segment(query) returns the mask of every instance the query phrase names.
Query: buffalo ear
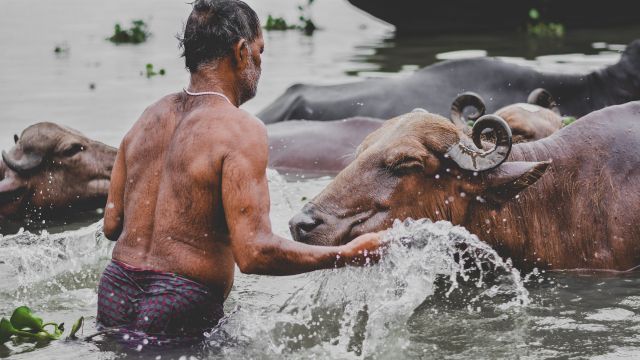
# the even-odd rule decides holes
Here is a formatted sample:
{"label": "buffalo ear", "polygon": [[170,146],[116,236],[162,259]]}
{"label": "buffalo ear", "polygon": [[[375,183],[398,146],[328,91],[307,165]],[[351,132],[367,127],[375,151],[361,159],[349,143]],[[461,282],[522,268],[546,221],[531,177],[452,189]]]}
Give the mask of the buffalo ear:
{"label": "buffalo ear", "polygon": [[14,176],[6,176],[6,174],[0,174],[0,207],[6,202],[15,200],[13,198],[17,192],[24,190],[26,186],[25,182],[19,179]]}
{"label": "buffalo ear", "polygon": [[521,162],[506,162],[494,169],[483,174],[482,178],[483,197],[490,201],[497,203],[499,205],[513,198],[519,193],[540,179],[551,163],[550,161],[536,162]]}

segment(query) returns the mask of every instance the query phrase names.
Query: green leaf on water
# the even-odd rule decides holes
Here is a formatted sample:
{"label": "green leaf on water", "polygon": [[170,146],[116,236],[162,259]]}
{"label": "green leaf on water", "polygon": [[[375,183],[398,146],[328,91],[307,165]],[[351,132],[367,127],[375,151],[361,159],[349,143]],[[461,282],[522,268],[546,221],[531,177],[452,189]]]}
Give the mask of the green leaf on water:
{"label": "green leaf on water", "polygon": [[151,34],[148,30],[148,25],[142,20],[138,19],[131,22],[132,26],[128,29],[124,29],[118,22],[114,26],[114,32],[112,36],[106,39],[116,44],[121,44],[125,43],[138,44],[144,42],[149,38]]}
{"label": "green leaf on water", "polygon": [[66,338],[71,339],[77,339],[76,334],[80,329],[83,325],[84,317],[80,317],[73,325],[70,332],[69,336]]}
{"label": "green leaf on water", "polygon": [[10,322],[10,321],[3,317],[0,321],[0,344],[2,344],[8,341],[14,334],[15,329],[13,327]]}
{"label": "green leaf on water", "polygon": [[42,318],[37,317],[32,313],[31,309],[25,306],[21,306],[14,310],[10,320],[11,324],[15,329],[22,330],[28,329],[34,332],[38,332],[44,329]]}
{"label": "green leaf on water", "polygon": [[569,125],[576,121],[576,119],[575,117],[567,116],[569,117],[564,117],[562,120],[562,126],[564,127]]}
{"label": "green leaf on water", "polygon": [[[41,342],[47,342],[51,340],[58,340],[62,335],[64,331],[64,323],[59,324],[52,322],[43,324],[43,320],[32,313],[31,309],[26,306],[19,306],[13,313],[10,319],[2,318],[0,321],[0,344],[7,342],[12,336],[31,339]],[[49,326],[53,326],[53,333],[44,329]]]}

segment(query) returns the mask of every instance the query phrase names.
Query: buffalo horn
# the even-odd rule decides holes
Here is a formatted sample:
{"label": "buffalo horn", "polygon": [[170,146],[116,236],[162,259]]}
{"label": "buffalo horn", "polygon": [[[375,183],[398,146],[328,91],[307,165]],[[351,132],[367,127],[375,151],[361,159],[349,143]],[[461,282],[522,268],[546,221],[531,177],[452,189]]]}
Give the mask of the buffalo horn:
{"label": "buffalo horn", "polygon": [[451,121],[457,126],[463,129],[468,127],[467,122],[463,115],[464,108],[471,106],[475,108],[476,112],[468,116],[469,120],[475,121],[485,113],[486,109],[485,103],[481,96],[473,92],[466,92],[459,95],[453,102],[451,106]]}
{"label": "buffalo horn", "polygon": [[18,173],[23,173],[28,172],[35,169],[42,163],[43,157],[39,155],[35,154],[25,154],[21,157],[17,158],[12,154],[2,151],[2,158],[9,168]]}
{"label": "buffalo horn", "polygon": [[[462,141],[452,146],[447,153],[447,156],[451,158],[462,169],[473,171],[483,171],[492,169],[503,163],[509,155],[512,145],[512,135],[511,130],[505,121],[497,115],[486,115],[477,120],[472,130],[472,137],[477,149],[470,145],[464,144]],[[495,133],[496,143],[494,147],[487,151],[482,151],[481,134],[488,129],[492,130]]]}
{"label": "buffalo horn", "polygon": [[547,108],[551,110],[556,114],[560,114],[560,111],[558,105],[553,97],[547,90],[542,88],[539,88],[532,91],[528,97],[527,103],[532,104]]}

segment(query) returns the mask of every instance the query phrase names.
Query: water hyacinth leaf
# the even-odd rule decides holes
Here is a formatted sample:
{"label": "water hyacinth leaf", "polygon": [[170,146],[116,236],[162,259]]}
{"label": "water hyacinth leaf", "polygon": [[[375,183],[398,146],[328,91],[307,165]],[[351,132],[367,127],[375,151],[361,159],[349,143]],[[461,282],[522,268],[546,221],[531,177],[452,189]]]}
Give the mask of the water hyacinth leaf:
{"label": "water hyacinth leaf", "polygon": [[16,329],[21,330],[28,329],[34,332],[40,332],[43,328],[43,320],[32,313],[31,309],[25,306],[21,306],[16,309],[13,313],[10,320],[11,325]]}
{"label": "water hyacinth leaf", "polygon": [[62,335],[64,331],[64,323],[59,324],[59,325],[55,323],[48,323],[44,325],[43,324],[43,328],[47,326],[51,326],[55,327],[53,333],[50,333],[45,330],[40,331],[46,334],[49,340],[59,340]]}
{"label": "water hyacinth leaf", "polygon": [[80,317],[72,326],[68,339],[75,339],[77,338],[76,335],[79,330],[82,326],[83,325],[84,317]]}
{"label": "water hyacinth leaf", "polygon": [[14,329],[10,322],[10,321],[3,317],[0,321],[0,344],[2,344],[8,341],[14,334]]}
{"label": "water hyacinth leaf", "polygon": [[51,335],[45,331],[41,331],[36,333],[33,333],[16,329],[12,324],[11,321],[5,318],[0,319],[0,344],[7,342],[12,336],[16,336],[26,338],[34,339],[39,342],[45,342],[53,339]]}

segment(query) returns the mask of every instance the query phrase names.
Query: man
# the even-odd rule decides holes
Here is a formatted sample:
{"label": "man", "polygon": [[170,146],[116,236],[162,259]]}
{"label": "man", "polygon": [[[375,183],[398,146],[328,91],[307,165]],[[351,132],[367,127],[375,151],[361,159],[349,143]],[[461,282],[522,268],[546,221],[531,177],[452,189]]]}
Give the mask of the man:
{"label": "man", "polygon": [[316,247],[280,238],[272,233],[269,217],[270,202],[266,174],[268,144],[265,126],[256,118],[237,107],[255,95],[261,68],[261,55],[264,45],[257,14],[240,0],[198,0],[194,4],[181,41],[186,65],[191,74],[189,87],[182,92],[169,95],[147,108],[121,143],[114,167],[104,221],[104,233],[108,239],[117,240],[112,261],[105,270],[99,283],[98,323],[103,326],[124,328],[151,334],[200,336],[204,330],[215,325],[222,315],[222,306],[232,286],[235,264],[246,274],[287,275],[351,264],[361,265],[376,257],[381,242],[379,234],[366,234],[341,247]]}

